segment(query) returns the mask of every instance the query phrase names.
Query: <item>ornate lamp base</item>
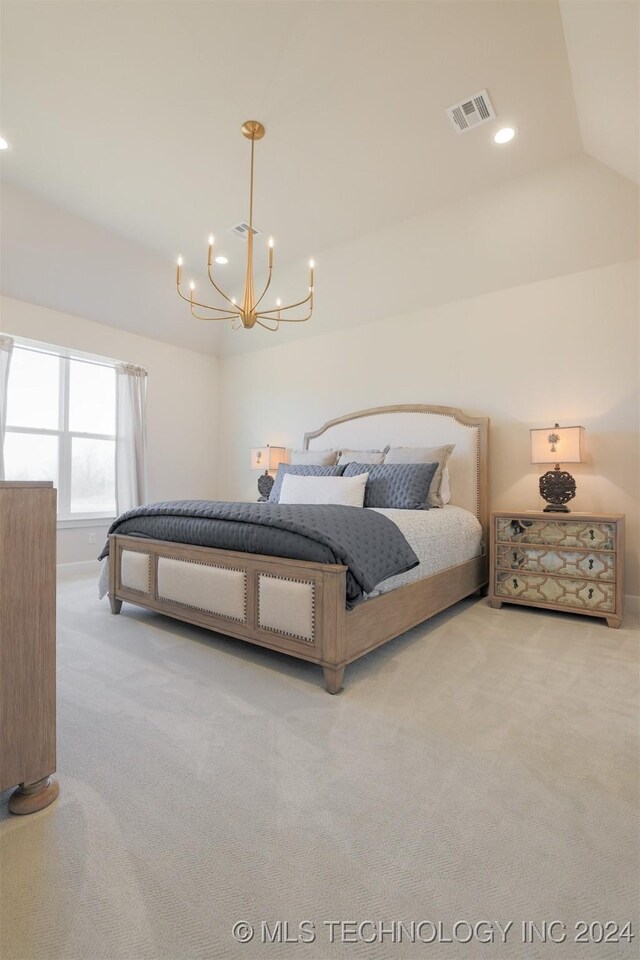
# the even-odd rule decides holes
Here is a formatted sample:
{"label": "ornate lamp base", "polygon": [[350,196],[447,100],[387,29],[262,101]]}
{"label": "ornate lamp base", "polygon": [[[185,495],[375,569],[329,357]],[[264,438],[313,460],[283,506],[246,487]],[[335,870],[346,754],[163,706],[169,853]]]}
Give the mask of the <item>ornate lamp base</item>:
{"label": "ornate lamp base", "polygon": [[576,486],[575,479],[567,472],[561,470],[558,464],[555,469],[546,473],[540,477],[539,484],[540,495],[549,504],[544,508],[544,512],[571,512],[566,505],[576,494]]}
{"label": "ornate lamp base", "polygon": [[570,509],[564,504],[559,504],[549,503],[544,509],[543,507],[543,512],[558,512],[569,513]]}
{"label": "ornate lamp base", "polygon": [[258,478],[257,485],[260,496],[260,501],[264,502],[268,499],[274,483],[274,479],[267,471]]}

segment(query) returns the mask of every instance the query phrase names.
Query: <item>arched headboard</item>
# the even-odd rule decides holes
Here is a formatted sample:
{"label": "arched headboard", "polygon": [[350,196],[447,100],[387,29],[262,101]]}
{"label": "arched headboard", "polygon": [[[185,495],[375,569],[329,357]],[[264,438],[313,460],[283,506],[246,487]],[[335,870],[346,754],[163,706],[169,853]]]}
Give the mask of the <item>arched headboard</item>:
{"label": "arched headboard", "polygon": [[386,446],[436,446],[447,443],[456,444],[449,462],[451,502],[474,513],[482,525],[486,544],[488,531],[488,457],[489,419],[485,417],[471,417],[458,408],[423,404],[400,404],[372,408],[345,415],[329,421],[317,430],[306,433],[304,439],[304,449],[342,448],[361,449],[382,449]]}

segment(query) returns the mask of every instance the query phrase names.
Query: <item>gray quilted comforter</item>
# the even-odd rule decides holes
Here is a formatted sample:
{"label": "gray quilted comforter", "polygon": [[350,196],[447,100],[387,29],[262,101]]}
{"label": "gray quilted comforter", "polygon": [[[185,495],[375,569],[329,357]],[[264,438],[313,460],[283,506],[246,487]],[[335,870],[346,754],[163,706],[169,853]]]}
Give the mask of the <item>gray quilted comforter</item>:
{"label": "gray quilted comforter", "polygon": [[[241,503],[198,500],[162,502],[134,508],[118,517],[109,528],[109,535],[113,533],[329,564],[339,563],[347,566],[347,605],[351,606],[383,580],[413,568],[419,560],[398,528],[390,519],[376,512],[356,507],[336,505],[289,505],[274,503]],[[99,558],[109,555],[108,541]]]}

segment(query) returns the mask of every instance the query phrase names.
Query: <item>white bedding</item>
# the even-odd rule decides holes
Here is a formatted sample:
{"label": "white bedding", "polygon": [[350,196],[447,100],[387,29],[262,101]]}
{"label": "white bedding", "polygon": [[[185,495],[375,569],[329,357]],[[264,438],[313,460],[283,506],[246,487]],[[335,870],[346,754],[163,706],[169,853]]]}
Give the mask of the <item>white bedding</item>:
{"label": "white bedding", "polygon": [[469,560],[481,554],[482,528],[474,514],[463,508],[449,504],[441,508],[422,511],[371,508],[391,519],[398,527],[420,560],[419,566],[381,582],[367,597],[372,597],[388,593],[393,590]]}

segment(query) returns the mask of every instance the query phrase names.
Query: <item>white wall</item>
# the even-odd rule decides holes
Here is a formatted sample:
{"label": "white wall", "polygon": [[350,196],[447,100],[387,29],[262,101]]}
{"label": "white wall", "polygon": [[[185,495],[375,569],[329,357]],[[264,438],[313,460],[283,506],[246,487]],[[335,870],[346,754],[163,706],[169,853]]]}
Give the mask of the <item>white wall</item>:
{"label": "white wall", "polygon": [[[217,496],[216,477],[218,434],[217,383],[219,362],[213,356],[188,350],[19,300],[1,297],[0,329],[12,334],[143,365],[148,369],[148,445],[149,491],[151,500],[204,498],[213,499]],[[59,562],[66,563],[95,559],[106,532],[104,524],[97,527],[59,530]],[[91,532],[96,533],[96,546],[88,543]]]}
{"label": "white wall", "polygon": [[303,433],[342,413],[387,403],[421,402],[459,406],[469,413],[491,417],[491,508],[541,509],[537,479],[543,470],[529,463],[529,428],[555,423],[585,425],[588,462],[571,466],[579,488],[571,508],[584,511],[622,512],[627,515],[627,593],[639,595],[638,498],[640,487],[638,448],[638,262],[629,261],[501,290],[335,333],[317,336],[226,359],[221,370],[221,430],[220,493],[227,499],[255,499],[255,476],[249,469],[249,447],[271,443],[290,447],[300,445]]}

